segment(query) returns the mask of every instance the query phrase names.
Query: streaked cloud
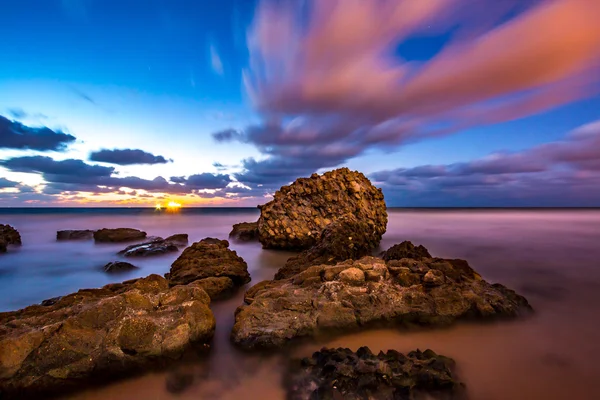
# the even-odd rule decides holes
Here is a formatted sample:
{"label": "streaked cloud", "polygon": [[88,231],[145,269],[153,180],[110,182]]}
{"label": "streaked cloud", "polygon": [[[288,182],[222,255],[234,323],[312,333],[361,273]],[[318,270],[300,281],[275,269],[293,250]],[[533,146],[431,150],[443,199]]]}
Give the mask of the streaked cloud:
{"label": "streaked cloud", "polygon": [[108,163],[118,165],[151,164],[165,164],[172,161],[165,158],[165,157],[158,155],[159,156],[137,149],[103,149],[91,153],[89,159],[92,161]]}
{"label": "streaked cloud", "polygon": [[36,150],[37,151],[65,151],[67,146],[75,142],[76,138],[72,135],[59,131],[55,131],[47,127],[31,127],[16,121],[13,121],[0,115],[0,149]]}
{"label": "streaked cloud", "polygon": [[216,46],[213,42],[209,46],[210,57],[211,67],[213,71],[214,72],[219,75],[224,75],[224,72],[223,63]]}

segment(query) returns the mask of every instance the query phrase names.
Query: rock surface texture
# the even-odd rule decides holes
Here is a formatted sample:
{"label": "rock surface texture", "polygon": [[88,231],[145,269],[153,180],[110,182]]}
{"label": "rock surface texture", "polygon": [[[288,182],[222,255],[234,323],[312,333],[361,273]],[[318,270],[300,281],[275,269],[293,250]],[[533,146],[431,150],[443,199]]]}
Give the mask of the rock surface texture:
{"label": "rock surface texture", "polygon": [[57,231],[57,240],[61,241],[66,240],[91,240],[95,232],[91,230],[63,230],[61,231]]}
{"label": "rock surface texture", "polygon": [[444,399],[464,399],[465,386],[457,380],[454,370],[455,364],[452,359],[438,355],[431,350],[421,351],[413,351],[405,355],[394,350],[389,350],[375,355],[366,347],[361,347],[355,352],[345,348],[331,349],[326,348],[314,353],[312,357],[292,361],[284,379],[288,400],[332,399],[356,400],[363,399],[383,400]]}
{"label": "rock surface texture", "polygon": [[19,233],[16,229],[9,225],[0,224],[0,253],[7,252],[7,245],[22,245],[21,237]]}
{"label": "rock surface texture", "polygon": [[[172,265],[170,271],[166,276],[171,286],[188,284],[192,282],[199,281],[210,278],[223,278],[216,281],[213,279],[202,284],[212,288],[208,291],[215,294],[213,296],[219,296],[217,287],[226,288],[237,287],[250,282],[250,277],[246,263],[235,251],[229,250],[229,241],[210,238],[206,238],[185,249],[179,257]],[[227,280],[231,281],[230,285],[226,280]]]}
{"label": "rock surface texture", "polygon": [[426,248],[422,245],[414,246],[412,242],[408,241],[403,242],[395,245],[381,254],[381,258],[387,261],[394,260],[399,260],[405,258],[409,258],[417,260],[420,260],[424,258],[431,258],[431,256]]}
{"label": "rock surface texture", "polygon": [[108,229],[104,228],[94,232],[94,238],[96,242],[124,242],[129,241],[140,240],[146,238],[147,233],[136,229],[128,228],[124,228]]}
{"label": "rock surface texture", "polygon": [[212,338],[215,327],[215,320],[209,306],[210,300],[207,294],[196,286],[178,286],[170,288],[168,282],[157,274],[149,277],[106,286],[99,289],[86,289],[60,298],[46,306],[34,305],[18,311],[0,313],[0,394],[16,398],[37,393],[47,394],[83,384],[92,378],[96,381],[102,377],[121,376],[126,373],[156,362],[180,357],[186,348],[196,344],[205,344]]}
{"label": "rock surface texture", "polygon": [[314,174],[309,178],[301,178],[288,186],[284,186],[276,192],[272,201],[260,207],[261,213],[258,223],[259,239],[264,248],[299,250],[308,249],[316,243],[325,227],[340,217],[353,214],[357,220],[367,223],[374,241],[378,243],[386,229],[387,221],[387,213],[383,195],[380,189],[374,187],[362,173],[351,171],[345,167],[320,175]]}
{"label": "rock surface texture", "polygon": [[241,222],[243,223],[234,224],[232,230],[229,235],[230,238],[235,240],[242,241],[255,241],[258,237],[258,222]]}
{"label": "rock surface texture", "polygon": [[275,274],[275,279],[285,279],[303,271],[307,268],[314,265],[325,264],[331,265],[350,259],[358,259],[365,256],[370,255],[379,244],[379,237],[373,235],[372,227],[366,222],[358,219],[352,215],[346,215],[329,224],[321,233],[318,243],[309,249],[304,251],[299,254],[288,259],[285,265]]}
{"label": "rock surface texture", "polygon": [[160,255],[178,251],[179,249],[178,245],[168,240],[157,237],[142,243],[131,245],[122,250],[118,254],[127,257],[146,257]]}
{"label": "rock surface texture", "polygon": [[236,344],[244,348],[279,347],[296,337],[314,336],[322,331],[339,330],[347,331],[377,324],[407,326],[444,326],[461,319],[486,319],[516,317],[532,309],[526,299],[501,285],[486,283],[464,260],[447,260],[436,258],[417,260],[406,258],[387,262],[377,257],[365,257],[359,260],[342,262],[333,266],[321,265],[313,266],[288,279],[261,282],[247,291],[245,299],[246,304],[238,308],[231,337]]}
{"label": "rock surface texture", "polygon": [[129,271],[137,269],[138,267],[126,262],[116,261],[115,262],[111,262],[107,264],[103,268],[105,272],[110,273],[116,273]]}

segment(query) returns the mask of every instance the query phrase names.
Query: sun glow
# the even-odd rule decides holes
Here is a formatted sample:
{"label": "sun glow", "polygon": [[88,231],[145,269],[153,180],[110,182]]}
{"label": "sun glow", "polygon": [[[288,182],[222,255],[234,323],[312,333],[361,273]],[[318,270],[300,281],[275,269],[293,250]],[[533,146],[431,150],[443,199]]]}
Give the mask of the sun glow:
{"label": "sun glow", "polygon": [[156,207],[156,210],[160,211],[162,209],[162,205],[160,204],[156,204],[155,209]]}
{"label": "sun glow", "polygon": [[170,201],[167,205],[167,208],[172,210],[175,209],[180,209],[182,206],[183,205],[179,203],[174,201]]}

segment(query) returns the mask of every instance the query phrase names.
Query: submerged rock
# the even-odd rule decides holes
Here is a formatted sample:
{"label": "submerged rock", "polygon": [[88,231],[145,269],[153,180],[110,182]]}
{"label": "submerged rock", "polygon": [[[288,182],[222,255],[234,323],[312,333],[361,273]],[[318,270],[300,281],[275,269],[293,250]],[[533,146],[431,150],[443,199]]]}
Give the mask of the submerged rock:
{"label": "submerged rock", "polygon": [[250,282],[250,276],[248,272],[246,263],[235,251],[229,250],[229,241],[210,238],[206,238],[185,249],[179,257],[172,265],[170,271],[166,276],[171,286],[187,284],[209,278],[226,278],[232,281],[230,285],[226,280],[215,281],[213,280],[203,283],[211,288],[211,297],[218,297],[221,293],[216,289],[228,290],[233,286],[240,286]]}
{"label": "submerged rock", "polygon": [[292,361],[284,379],[287,392],[287,398],[291,400],[332,399],[356,400],[363,399],[384,400],[407,399],[463,399],[466,387],[457,378],[454,370],[455,362],[451,359],[437,354],[431,350],[422,351],[416,350],[405,355],[394,350],[390,350],[374,355],[368,347],[361,347],[355,352],[346,348],[329,349],[325,348],[315,353],[311,357]]}
{"label": "submerged rock", "polygon": [[127,262],[115,261],[117,262],[111,262],[107,264],[103,268],[105,272],[109,273],[113,273],[124,272],[134,270],[139,268]]}
{"label": "submerged rock", "polygon": [[176,244],[168,240],[163,239],[159,237],[156,237],[142,243],[131,245],[122,250],[117,254],[127,257],[144,257],[160,255],[172,252],[176,252],[180,249]]}
{"label": "submerged rock", "polygon": [[141,231],[136,229],[128,228],[124,228],[108,229],[104,228],[94,232],[94,238],[96,242],[122,242],[138,240],[144,239],[147,235],[146,232]]}
{"label": "submerged rock", "polygon": [[273,200],[260,207],[261,213],[258,223],[259,239],[264,248],[303,250],[310,248],[317,242],[323,229],[332,222],[345,215],[354,215],[356,219],[369,225],[373,241],[378,243],[386,230],[387,220],[386,207],[381,190],[373,186],[362,173],[351,171],[347,168],[342,168],[320,175],[314,174],[309,178],[301,178],[288,186],[284,186],[276,192]]}
{"label": "submerged rock", "polygon": [[409,258],[417,260],[420,260],[424,258],[431,258],[431,256],[426,248],[422,245],[414,246],[412,242],[408,241],[403,242],[395,245],[386,251],[384,251],[381,255],[382,258],[387,261],[394,260],[399,260],[405,258]]}
{"label": "submerged rock", "polygon": [[93,230],[63,230],[61,231],[57,231],[57,240],[61,241],[74,240],[90,240],[93,238],[94,232]]}
{"label": "submerged rock", "polygon": [[165,241],[170,242],[178,246],[187,246],[187,245],[189,241],[188,234],[175,234],[166,238]]}
{"label": "submerged rock", "polygon": [[346,215],[328,225],[323,231],[317,244],[295,256],[289,258],[285,265],[275,274],[275,279],[283,279],[288,278],[300,272],[313,265],[326,264],[332,265],[350,259],[357,259],[371,254],[374,249],[379,245],[379,237],[373,234],[373,228],[366,222],[360,221],[352,215]]}
{"label": "submerged rock", "polygon": [[22,245],[21,237],[19,232],[13,227],[9,225],[0,224],[0,253],[8,251],[7,250],[8,245]]}
{"label": "submerged rock", "polygon": [[235,240],[242,241],[252,241],[258,239],[258,222],[241,222],[243,223],[234,224],[232,230],[229,235],[229,237]]}
{"label": "submerged rock", "polygon": [[99,289],[87,289],[65,296],[46,306],[36,305],[12,312],[0,313],[0,391],[3,395],[19,397],[31,394],[59,392],[72,386],[111,377],[122,377],[125,373],[138,370],[149,365],[155,365],[158,361],[179,358],[187,347],[197,344],[205,344],[211,340],[215,327],[215,320],[209,306],[210,300],[207,294],[196,286],[176,286],[171,288],[165,279],[156,274],[148,277],[105,286]]}
{"label": "submerged rock", "polygon": [[500,284],[490,284],[485,281],[462,260],[426,259],[421,260],[407,259],[386,261],[375,257],[365,257],[356,261],[349,260],[332,266],[317,265],[287,279],[261,282],[248,290],[245,299],[246,304],[238,308],[231,338],[235,343],[245,348],[266,347],[279,347],[296,337],[312,336],[323,330],[351,330],[370,325],[383,324],[441,326],[450,324],[460,319],[488,319],[520,316],[531,309],[526,299]]}

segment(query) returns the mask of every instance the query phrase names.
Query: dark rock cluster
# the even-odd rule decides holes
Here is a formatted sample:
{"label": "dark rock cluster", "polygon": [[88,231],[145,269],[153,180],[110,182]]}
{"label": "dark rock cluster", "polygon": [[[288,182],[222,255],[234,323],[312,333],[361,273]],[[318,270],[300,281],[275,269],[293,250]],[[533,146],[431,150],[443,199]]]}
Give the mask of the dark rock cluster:
{"label": "dark rock cluster", "polygon": [[94,230],[62,230],[57,232],[57,240],[61,241],[76,240],[91,240],[94,235]]}
{"label": "dark rock cluster", "polygon": [[264,248],[296,250],[305,250],[316,244],[325,227],[342,216],[354,215],[358,221],[367,223],[372,236],[372,241],[379,243],[381,236],[386,232],[387,212],[382,191],[374,186],[362,173],[351,171],[347,168],[342,168],[320,175],[314,174],[309,178],[301,178],[288,186],[284,186],[276,192],[272,201],[260,207],[261,213],[258,223],[259,239]]}
{"label": "dark rock cluster", "polygon": [[123,242],[139,240],[143,239],[147,236],[146,232],[141,231],[136,229],[128,228],[122,228],[110,229],[104,228],[94,232],[93,237],[96,242],[104,242],[108,243],[115,242]]}
{"label": "dark rock cluster", "polygon": [[403,243],[397,244],[393,246],[389,249],[381,254],[381,259],[382,257],[385,261],[396,260],[400,260],[404,258],[408,258],[416,260],[420,260],[424,258],[432,258],[428,251],[423,245],[415,246],[409,241],[404,241]]}
{"label": "dark rock cluster", "polygon": [[172,265],[170,271],[166,276],[171,286],[188,284],[197,281],[201,281],[208,278],[221,278],[218,280],[212,279],[199,285],[209,288],[209,292],[219,296],[221,288],[237,287],[251,282],[246,263],[235,251],[229,250],[229,241],[210,238],[206,238],[186,248],[179,257]]}
{"label": "dark rock cluster", "polygon": [[349,260],[332,266],[324,265],[315,265],[287,279],[261,282],[248,290],[245,299],[247,304],[238,308],[231,339],[240,346],[246,348],[269,347],[281,347],[294,338],[313,336],[324,330],[338,330],[347,331],[377,324],[409,326],[413,325],[444,326],[461,319],[478,319],[511,318],[523,314],[531,309],[526,299],[500,284],[490,284],[482,279],[465,261],[430,258],[418,260],[407,258],[387,262],[379,258],[368,256],[355,261]]}
{"label": "dark rock cluster", "polygon": [[8,245],[21,245],[22,243],[20,233],[13,227],[9,225],[0,224],[0,253],[6,252]]}
{"label": "dark rock cluster", "polygon": [[355,352],[345,348],[330,349],[324,348],[320,351],[314,353],[312,357],[299,360],[293,360],[284,380],[288,400],[333,400],[337,399],[352,400],[371,399],[375,400],[452,399],[464,399],[464,385],[458,380],[454,371],[455,364],[452,359],[439,355],[431,350],[422,351],[416,350],[405,355],[394,350],[389,350],[385,353],[373,354],[368,347],[361,347]]}
{"label": "dark rock cluster", "polygon": [[210,297],[200,288],[193,286],[180,286],[170,287],[166,279],[156,274],[149,277],[106,286],[99,289],[87,289],[47,302],[47,306],[35,305],[18,311],[0,313],[0,390],[2,394],[20,396],[26,394],[55,392],[92,378],[99,379],[104,376],[116,376],[155,363],[159,360],[178,358],[189,346],[208,343],[212,338],[215,327],[215,320],[209,307]]}

